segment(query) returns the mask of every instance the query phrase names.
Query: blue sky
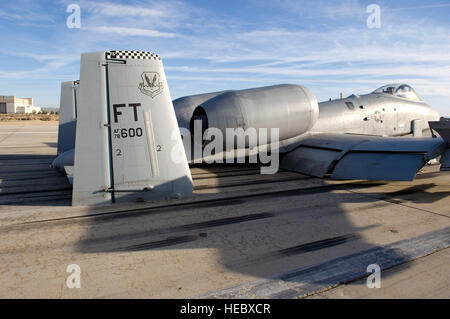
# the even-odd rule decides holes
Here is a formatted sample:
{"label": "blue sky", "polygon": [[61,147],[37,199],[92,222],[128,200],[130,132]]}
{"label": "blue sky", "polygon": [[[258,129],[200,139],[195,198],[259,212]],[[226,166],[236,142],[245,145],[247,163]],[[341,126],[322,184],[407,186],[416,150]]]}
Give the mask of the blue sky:
{"label": "blue sky", "polygon": [[[172,97],[226,89],[238,89],[284,83],[296,83],[310,88],[320,101],[338,97],[341,91],[346,95],[369,92],[384,84],[395,82],[405,82],[411,84],[423,99],[438,110],[443,115],[450,116],[450,2],[444,0],[430,1],[321,1],[296,1],[292,0],[270,1],[255,0],[239,1],[200,0],[194,1],[60,1],[0,0],[0,95],[13,95],[35,98],[35,105],[46,107],[58,107],[60,82],[78,79],[80,54],[88,51],[125,50],[144,50],[157,53],[162,57]],[[66,8],[71,2],[81,6],[81,29],[68,29]],[[368,29],[366,7],[372,3],[381,6],[381,28]]]}

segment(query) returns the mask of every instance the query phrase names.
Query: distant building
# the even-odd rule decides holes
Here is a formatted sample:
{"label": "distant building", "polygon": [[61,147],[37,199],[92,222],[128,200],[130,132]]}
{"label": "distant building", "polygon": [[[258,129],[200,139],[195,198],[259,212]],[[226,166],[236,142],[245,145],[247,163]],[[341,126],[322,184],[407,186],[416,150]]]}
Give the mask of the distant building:
{"label": "distant building", "polygon": [[0,113],[33,113],[34,110],[36,113],[41,111],[41,108],[33,105],[33,98],[18,98],[14,96],[0,96]]}

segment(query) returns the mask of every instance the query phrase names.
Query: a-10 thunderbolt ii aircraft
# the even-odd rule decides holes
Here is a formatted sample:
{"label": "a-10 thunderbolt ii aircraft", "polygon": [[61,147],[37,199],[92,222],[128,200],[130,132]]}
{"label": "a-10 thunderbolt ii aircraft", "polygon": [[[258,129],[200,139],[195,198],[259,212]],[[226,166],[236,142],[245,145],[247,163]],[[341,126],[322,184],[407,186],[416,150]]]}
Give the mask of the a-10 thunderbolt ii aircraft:
{"label": "a-10 thunderbolt ii aircraft", "polygon": [[[73,205],[91,205],[140,200],[164,199],[185,196],[192,193],[193,185],[188,163],[219,161],[225,158],[255,158],[265,152],[266,158],[276,162],[268,172],[275,172],[279,164],[281,168],[319,177],[340,179],[391,180],[412,180],[417,172],[432,159],[441,158],[442,166],[450,166],[447,146],[443,139],[434,135],[425,137],[421,134],[430,129],[429,124],[439,120],[439,115],[419,97],[412,87],[406,84],[386,85],[370,93],[318,103],[313,93],[308,88],[297,85],[279,85],[243,90],[231,90],[183,97],[172,101],[160,57],[152,53],[141,51],[111,51],[81,54],[80,81],[62,83],[58,154],[52,165],[67,173],[73,185]],[[239,132],[244,133],[242,143],[236,147]]]}

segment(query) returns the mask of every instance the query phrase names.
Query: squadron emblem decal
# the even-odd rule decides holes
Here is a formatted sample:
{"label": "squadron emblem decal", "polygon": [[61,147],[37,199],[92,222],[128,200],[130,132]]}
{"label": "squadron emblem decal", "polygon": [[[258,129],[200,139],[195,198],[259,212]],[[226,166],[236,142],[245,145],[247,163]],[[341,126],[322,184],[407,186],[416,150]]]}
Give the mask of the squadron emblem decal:
{"label": "squadron emblem decal", "polygon": [[145,72],[141,74],[142,81],[138,87],[140,91],[144,94],[149,96],[153,98],[162,92],[163,88],[163,84],[160,80],[160,76],[159,73],[155,72]]}

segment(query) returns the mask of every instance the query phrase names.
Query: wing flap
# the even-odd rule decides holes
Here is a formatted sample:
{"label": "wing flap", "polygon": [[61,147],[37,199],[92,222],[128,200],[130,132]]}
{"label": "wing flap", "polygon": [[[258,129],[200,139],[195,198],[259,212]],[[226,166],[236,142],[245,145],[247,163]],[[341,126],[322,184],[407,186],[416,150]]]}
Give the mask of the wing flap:
{"label": "wing flap", "polygon": [[329,170],[332,164],[339,155],[340,151],[328,149],[313,148],[306,146],[299,146],[285,156],[281,162],[281,168],[298,172],[317,177],[324,177]]}
{"label": "wing flap", "polygon": [[280,164],[281,168],[319,177],[324,177],[329,174],[334,179],[394,180],[404,181],[413,179],[418,170],[431,159],[438,157],[445,151],[445,144],[442,138],[422,137],[387,137],[347,134],[316,134],[305,138],[299,142],[299,146],[284,157]]}
{"label": "wing flap", "polygon": [[336,165],[331,176],[332,179],[354,179],[377,180],[402,181],[409,181],[413,180],[417,172],[423,165],[423,154],[385,153],[373,153],[369,152],[365,153],[355,152],[351,152],[342,158]]}

